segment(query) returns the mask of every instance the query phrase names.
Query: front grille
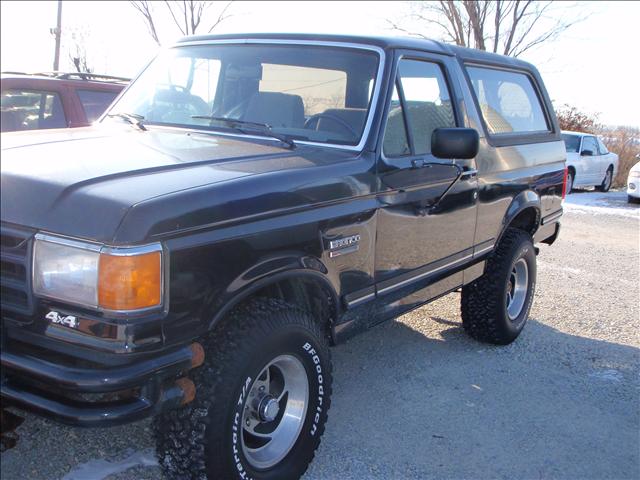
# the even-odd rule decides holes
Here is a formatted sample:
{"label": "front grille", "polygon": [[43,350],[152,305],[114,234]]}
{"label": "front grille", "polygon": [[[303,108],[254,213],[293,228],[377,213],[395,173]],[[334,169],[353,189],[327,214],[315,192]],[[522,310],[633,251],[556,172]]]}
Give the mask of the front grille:
{"label": "front grille", "polygon": [[2,312],[7,311],[29,315],[33,313],[34,305],[31,284],[31,255],[33,240],[33,232],[6,226],[1,226],[0,231],[0,301]]}

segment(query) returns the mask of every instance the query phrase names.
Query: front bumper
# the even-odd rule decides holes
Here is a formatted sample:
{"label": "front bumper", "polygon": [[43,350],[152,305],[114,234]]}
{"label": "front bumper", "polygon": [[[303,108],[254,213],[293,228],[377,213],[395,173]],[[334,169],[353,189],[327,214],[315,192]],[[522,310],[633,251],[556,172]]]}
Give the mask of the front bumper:
{"label": "front bumper", "polygon": [[115,367],[101,368],[91,365],[77,366],[37,358],[31,354],[22,352],[11,352],[4,348],[0,354],[2,373],[0,392],[3,404],[12,405],[67,424],[81,426],[110,426],[131,422],[181,405],[193,399],[195,392],[192,382],[184,376],[189,370],[200,365],[204,358],[202,347],[196,343],[176,350]]}
{"label": "front bumper", "polygon": [[627,185],[627,195],[636,198],[640,198],[640,179],[636,179],[632,180],[629,180],[628,184]]}

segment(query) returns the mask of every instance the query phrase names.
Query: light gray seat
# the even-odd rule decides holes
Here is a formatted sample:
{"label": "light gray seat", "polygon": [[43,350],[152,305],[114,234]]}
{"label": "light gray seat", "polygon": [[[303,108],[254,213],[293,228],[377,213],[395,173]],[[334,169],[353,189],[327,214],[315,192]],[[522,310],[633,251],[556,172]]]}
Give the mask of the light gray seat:
{"label": "light gray seat", "polygon": [[297,95],[287,94],[276,92],[257,92],[251,98],[244,114],[241,120],[267,124],[273,127],[303,128],[304,124],[304,105],[301,97]]}

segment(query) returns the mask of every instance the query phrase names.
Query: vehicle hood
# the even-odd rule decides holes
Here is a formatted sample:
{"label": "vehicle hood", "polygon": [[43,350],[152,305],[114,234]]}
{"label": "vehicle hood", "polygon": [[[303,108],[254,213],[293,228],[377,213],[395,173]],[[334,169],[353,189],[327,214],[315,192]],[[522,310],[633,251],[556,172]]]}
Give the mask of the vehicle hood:
{"label": "vehicle hood", "polygon": [[[245,201],[257,192],[246,180],[258,176],[266,176],[285,171],[300,171],[321,163],[336,163],[346,154],[336,150],[319,156],[316,148],[304,147],[289,150],[270,140],[258,141],[170,128],[150,127],[147,132],[120,126],[100,126],[66,130],[5,134],[2,138],[1,187],[1,217],[3,222],[113,244],[136,244],[154,235],[188,226],[214,223],[245,212],[221,208],[203,212],[204,207],[222,206],[239,193],[231,187],[240,188]],[[220,195],[217,186],[225,184],[229,190]],[[315,199],[298,199],[298,203]]]}
{"label": "vehicle hood", "polygon": [[638,162],[630,169],[629,173],[640,173],[640,162]]}

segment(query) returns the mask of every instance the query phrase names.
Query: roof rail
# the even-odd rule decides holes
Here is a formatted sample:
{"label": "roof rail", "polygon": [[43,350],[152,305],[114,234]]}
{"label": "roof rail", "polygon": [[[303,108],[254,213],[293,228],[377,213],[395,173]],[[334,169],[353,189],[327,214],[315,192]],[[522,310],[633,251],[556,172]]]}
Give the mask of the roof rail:
{"label": "roof rail", "polygon": [[23,75],[44,76],[59,79],[77,79],[89,81],[103,81],[126,82],[130,82],[130,78],[109,75],[81,72],[62,72],[58,71],[46,72],[40,72],[30,73],[9,71],[11,72],[2,72],[2,74],[16,74]]}

